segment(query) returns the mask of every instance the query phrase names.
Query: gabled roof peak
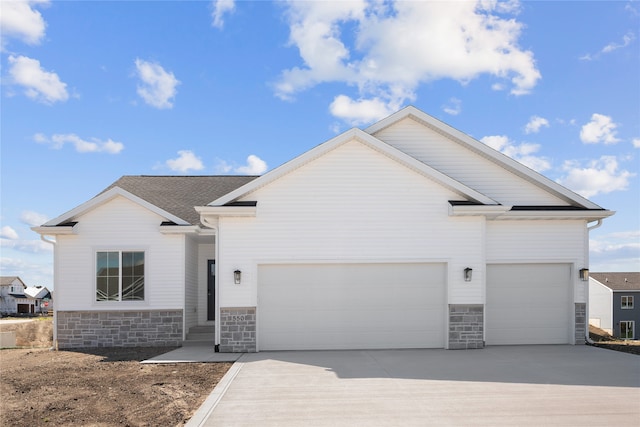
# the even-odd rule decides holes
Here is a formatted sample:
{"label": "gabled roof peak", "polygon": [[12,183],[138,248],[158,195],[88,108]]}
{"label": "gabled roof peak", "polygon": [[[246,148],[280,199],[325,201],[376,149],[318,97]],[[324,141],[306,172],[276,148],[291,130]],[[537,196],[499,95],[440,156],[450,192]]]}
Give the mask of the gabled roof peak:
{"label": "gabled roof peak", "polygon": [[373,135],[405,119],[410,118],[443,135],[452,141],[461,145],[493,162],[508,171],[526,180],[572,205],[590,209],[602,209],[601,207],[576,193],[518,162],[510,157],[494,149],[413,106],[408,106],[366,128],[364,131]]}

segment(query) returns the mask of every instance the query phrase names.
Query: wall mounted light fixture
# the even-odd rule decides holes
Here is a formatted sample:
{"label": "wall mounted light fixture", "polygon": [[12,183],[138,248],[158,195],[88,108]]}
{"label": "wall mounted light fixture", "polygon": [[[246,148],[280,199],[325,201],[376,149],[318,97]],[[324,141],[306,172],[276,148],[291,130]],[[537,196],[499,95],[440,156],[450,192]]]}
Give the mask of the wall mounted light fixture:
{"label": "wall mounted light fixture", "polygon": [[464,279],[466,282],[470,282],[472,279],[472,268],[467,267],[467,268],[464,269]]}
{"label": "wall mounted light fixture", "polygon": [[237,285],[241,283],[241,277],[242,273],[240,270],[236,269],[234,272],[234,283]]}
{"label": "wall mounted light fixture", "polygon": [[582,281],[588,281],[589,279],[589,269],[585,268],[583,268],[579,270],[579,276]]}

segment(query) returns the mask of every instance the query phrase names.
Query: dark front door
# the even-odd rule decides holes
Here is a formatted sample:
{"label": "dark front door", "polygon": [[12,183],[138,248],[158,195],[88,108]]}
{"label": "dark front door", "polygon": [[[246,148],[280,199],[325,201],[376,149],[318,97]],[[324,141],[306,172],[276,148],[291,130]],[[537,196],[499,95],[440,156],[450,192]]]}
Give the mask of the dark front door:
{"label": "dark front door", "polygon": [[207,320],[215,320],[215,260],[208,260],[207,293]]}

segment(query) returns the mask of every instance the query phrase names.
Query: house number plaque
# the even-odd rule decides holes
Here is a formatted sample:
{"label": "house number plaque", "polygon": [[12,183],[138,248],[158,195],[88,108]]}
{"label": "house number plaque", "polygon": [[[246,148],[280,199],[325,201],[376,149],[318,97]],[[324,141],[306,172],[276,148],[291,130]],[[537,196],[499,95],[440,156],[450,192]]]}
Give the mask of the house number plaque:
{"label": "house number plaque", "polygon": [[231,318],[232,321],[245,321],[245,316],[243,315],[232,315]]}

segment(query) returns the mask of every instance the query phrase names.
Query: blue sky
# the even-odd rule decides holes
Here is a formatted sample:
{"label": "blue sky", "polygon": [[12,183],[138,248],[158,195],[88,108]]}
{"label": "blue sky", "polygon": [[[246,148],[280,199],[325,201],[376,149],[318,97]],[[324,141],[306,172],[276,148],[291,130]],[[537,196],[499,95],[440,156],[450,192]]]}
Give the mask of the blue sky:
{"label": "blue sky", "polygon": [[1,24],[1,275],[18,275],[29,285],[52,286],[52,248],[29,229],[84,203],[122,175],[159,174],[261,174],[352,127],[364,127],[410,103],[617,213],[590,234],[591,271],[640,271],[640,3],[628,1],[576,2],[408,2],[376,1],[330,2],[134,1],[37,1],[1,1]]}

